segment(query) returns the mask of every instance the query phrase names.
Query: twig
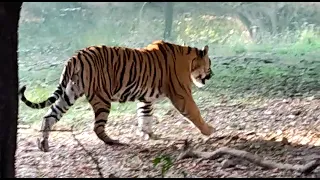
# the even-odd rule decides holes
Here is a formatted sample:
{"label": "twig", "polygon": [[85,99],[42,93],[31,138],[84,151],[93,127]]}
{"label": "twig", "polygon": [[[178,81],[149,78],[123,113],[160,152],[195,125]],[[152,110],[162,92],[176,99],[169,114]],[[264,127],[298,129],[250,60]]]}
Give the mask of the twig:
{"label": "twig", "polygon": [[19,129],[30,129],[30,125],[22,125],[20,124],[16,127]]}
{"label": "twig", "polygon": [[45,130],[40,130],[33,128],[32,129],[30,125],[18,125],[18,127],[16,128],[21,129],[29,129],[40,132],[48,131],[51,132],[73,132],[73,129],[59,129]]}
{"label": "twig", "polygon": [[39,132],[49,131],[50,132],[73,132],[73,130],[71,129],[56,129],[58,130],[53,129],[51,130],[39,130]]}
{"label": "twig", "polygon": [[249,152],[226,147],[222,147],[212,152],[193,151],[191,148],[183,152],[179,155],[177,159],[180,160],[186,158],[195,158],[212,159],[212,160],[217,158],[223,155],[228,154],[232,156],[244,159],[259,166],[270,169],[276,169],[289,170],[293,170],[308,174],[309,173],[310,173],[319,166],[320,166],[320,158],[312,161],[304,165],[299,165],[283,163],[279,163],[273,162],[269,160],[265,160],[262,158]]}
{"label": "twig", "polygon": [[86,149],[82,143],[78,140],[73,132],[73,125],[71,128],[72,136],[74,139],[82,148],[87,154],[88,155],[92,158],[93,161],[96,165],[96,169],[98,172],[100,178],[104,178],[103,174],[102,173],[102,168],[101,168],[99,163],[97,159],[93,156],[91,152]]}

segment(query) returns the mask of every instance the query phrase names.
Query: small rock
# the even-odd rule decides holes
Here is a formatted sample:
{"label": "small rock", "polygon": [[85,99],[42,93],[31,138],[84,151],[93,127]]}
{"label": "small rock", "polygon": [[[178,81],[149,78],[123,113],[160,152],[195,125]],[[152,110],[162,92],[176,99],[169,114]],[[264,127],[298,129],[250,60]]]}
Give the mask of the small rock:
{"label": "small rock", "polygon": [[285,145],[286,145],[290,144],[287,138],[286,137],[282,137],[281,143]]}
{"label": "small rock", "polygon": [[223,160],[221,163],[221,167],[224,168],[234,167],[235,166],[235,162],[231,160],[227,159]]}
{"label": "small rock", "polygon": [[320,139],[318,140],[314,143],[314,146],[320,146]]}
{"label": "small rock", "polygon": [[221,162],[222,165],[222,162],[226,159],[222,158],[220,158],[216,159],[217,162]]}
{"label": "small rock", "polygon": [[290,99],[283,99],[283,101],[281,102],[285,103],[289,103],[290,101]]}
{"label": "small rock", "polygon": [[276,130],[276,135],[278,136],[282,134],[283,133],[282,130],[278,130],[280,129]]}
{"label": "small rock", "polygon": [[301,110],[295,110],[292,112],[292,116],[293,115],[297,116],[301,114]]}
{"label": "small rock", "polygon": [[305,98],[309,101],[311,101],[315,99],[315,96],[312,96]]}
{"label": "small rock", "polygon": [[240,170],[247,170],[248,168],[248,166],[240,165],[236,165],[236,168]]}
{"label": "small rock", "polygon": [[293,119],[297,116],[294,115],[292,114],[288,116],[288,118]]}
{"label": "small rock", "polygon": [[267,115],[271,115],[272,113],[272,111],[265,111],[264,114]]}
{"label": "small rock", "polygon": [[109,174],[108,178],[119,178],[117,177],[113,174]]}
{"label": "small rock", "polygon": [[232,174],[228,176],[225,177],[227,178],[247,178],[245,176],[235,173],[236,174]]}

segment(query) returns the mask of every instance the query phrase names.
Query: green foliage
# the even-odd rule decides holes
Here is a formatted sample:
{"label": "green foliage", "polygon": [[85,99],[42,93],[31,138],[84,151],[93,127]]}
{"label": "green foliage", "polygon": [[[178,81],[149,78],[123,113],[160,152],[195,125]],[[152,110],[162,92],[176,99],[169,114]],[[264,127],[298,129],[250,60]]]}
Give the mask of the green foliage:
{"label": "green foliage", "polygon": [[163,179],[165,175],[168,171],[173,165],[172,158],[170,156],[166,155],[162,155],[157,157],[153,160],[153,166],[156,167],[157,167],[159,163],[160,164],[162,165],[161,168],[161,176]]}
{"label": "green foliage", "polygon": [[189,43],[198,44],[218,44],[225,45],[223,44],[232,45],[239,42],[244,42],[247,40],[242,36],[241,25],[237,20],[227,17],[220,17],[209,15],[203,15],[187,16],[186,14],[177,18],[179,19],[175,21],[174,26],[176,27],[175,32],[177,35],[177,39],[176,41],[180,42],[184,41]]}

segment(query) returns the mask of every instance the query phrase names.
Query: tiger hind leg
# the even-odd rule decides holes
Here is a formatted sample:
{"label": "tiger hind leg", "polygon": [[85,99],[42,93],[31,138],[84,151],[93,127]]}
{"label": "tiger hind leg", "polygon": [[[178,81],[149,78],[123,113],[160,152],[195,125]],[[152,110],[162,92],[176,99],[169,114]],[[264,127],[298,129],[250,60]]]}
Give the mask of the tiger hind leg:
{"label": "tiger hind leg", "polygon": [[[49,137],[49,133],[52,129],[53,125],[57,123],[68,110],[74,103],[76,101],[77,97],[71,97],[73,98],[67,97],[66,96],[63,98],[59,98],[56,102],[56,103],[52,105],[46,114],[43,119],[41,129],[42,133],[42,137],[40,140],[38,137],[37,141],[38,147],[41,151],[48,152],[49,150],[49,145],[48,141]],[[68,98],[67,100],[65,99]]]}
{"label": "tiger hind leg", "polygon": [[41,139],[37,139],[38,147],[41,151],[47,152],[49,149],[49,145],[48,141],[49,137],[49,133],[51,130],[54,124],[56,124],[69,109],[76,101],[79,98],[83,95],[82,89],[76,84],[71,81],[70,81],[67,86],[64,93],[50,108],[44,117],[42,123],[41,129],[42,133],[42,137]]}
{"label": "tiger hind leg", "polygon": [[92,107],[95,114],[94,131],[99,139],[103,141],[104,143],[109,145],[120,144],[119,140],[116,140],[112,139],[106,134],[105,130],[105,126],[107,122],[110,111],[111,106],[111,102],[96,94],[92,99],[92,100],[88,102],[90,103]]}
{"label": "tiger hind leg", "polygon": [[137,104],[137,110],[138,124],[138,128],[136,132],[138,136],[143,137],[141,138],[145,140],[152,139],[157,139],[157,136],[153,133],[152,129],[153,115],[153,103],[151,102],[139,101]]}

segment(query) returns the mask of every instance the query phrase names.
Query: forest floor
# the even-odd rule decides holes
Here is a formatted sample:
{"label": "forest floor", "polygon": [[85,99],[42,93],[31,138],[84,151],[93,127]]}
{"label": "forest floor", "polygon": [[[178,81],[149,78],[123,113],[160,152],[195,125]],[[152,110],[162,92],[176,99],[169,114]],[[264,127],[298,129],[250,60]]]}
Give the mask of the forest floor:
{"label": "forest floor", "polygon": [[[134,113],[117,115],[110,117],[105,131],[114,139],[119,139],[127,146],[112,146],[106,145],[96,137],[92,129],[93,123],[85,117],[83,128],[75,128],[71,131],[71,125],[76,122],[74,118],[66,117],[56,125],[55,129],[61,130],[52,132],[49,139],[50,151],[45,153],[37,149],[36,138],[40,137],[39,126],[25,125],[24,120],[41,117],[44,111],[39,115],[21,106],[20,113],[20,127],[18,131],[18,148],[16,154],[16,167],[17,177],[159,177],[163,176],[168,177],[320,177],[320,167],[307,174],[292,170],[272,169],[264,168],[241,158],[228,155],[224,155],[214,159],[197,158],[193,157],[177,159],[183,152],[186,140],[190,143],[189,146],[198,151],[211,152],[221,147],[228,147],[249,152],[268,160],[279,163],[300,164],[305,164],[320,157],[320,100],[317,93],[320,85],[318,80],[320,62],[310,62],[304,58],[297,58],[296,64],[284,64],[276,59],[265,56],[259,59],[252,57],[237,57],[225,59],[221,58],[216,61],[214,84],[210,84],[208,89],[195,95],[197,103],[205,120],[216,128],[216,132],[210,137],[205,137],[179,114],[173,107],[159,108],[164,112],[157,116],[157,120],[153,125],[155,133],[161,138],[157,140],[141,140],[135,133],[137,122]],[[165,172],[161,174],[161,163],[155,166],[155,161],[161,157],[167,157],[166,165],[171,165]],[[92,110],[82,105],[72,111],[77,113],[81,107],[85,114]],[[63,124],[69,119],[73,119],[70,124]],[[246,94],[252,94],[251,98],[244,98]],[[84,115],[78,113],[77,119]]]}
{"label": "forest floor", "polygon": [[296,164],[305,164],[320,156],[320,124],[318,119],[320,115],[320,100],[296,99],[278,99],[264,102],[262,106],[250,106],[239,104],[230,106],[221,104],[217,106],[207,107],[207,121],[215,126],[217,130],[214,136],[210,138],[205,138],[176,111],[172,109],[154,125],[155,133],[161,136],[160,140],[141,141],[134,133],[136,126],[136,121],[134,117],[127,117],[119,121],[109,121],[107,131],[113,138],[119,139],[129,146],[112,146],[104,145],[96,136],[92,130],[88,129],[81,132],[52,132],[50,140],[50,152],[44,153],[37,148],[36,139],[41,134],[33,129],[19,129],[19,135],[17,155],[17,177],[100,177],[100,175],[104,177],[157,177],[161,175],[160,167],[153,167],[153,159],[162,155],[168,155],[173,161],[173,165],[166,173],[165,177],[216,177],[320,177],[320,169],[316,169],[313,173],[305,175],[298,172],[275,169],[264,169],[256,165],[243,160],[226,155],[214,160],[188,158],[177,161],[173,160],[180,154],[185,139],[192,140],[192,145],[195,149],[203,151],[213,151],[220,147],[225,146],[247,151],[276,162]]}

